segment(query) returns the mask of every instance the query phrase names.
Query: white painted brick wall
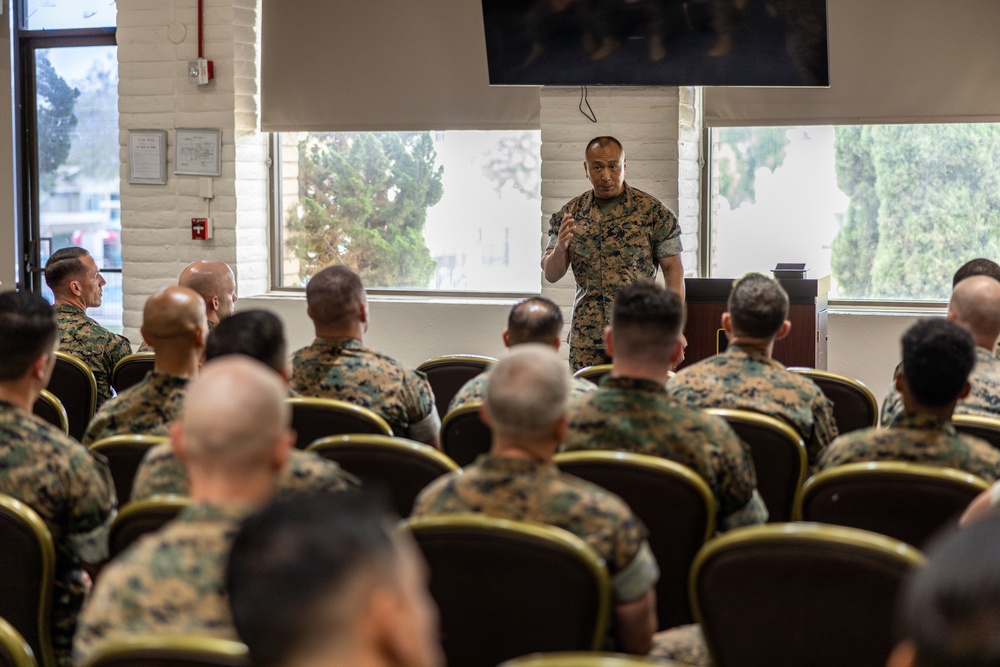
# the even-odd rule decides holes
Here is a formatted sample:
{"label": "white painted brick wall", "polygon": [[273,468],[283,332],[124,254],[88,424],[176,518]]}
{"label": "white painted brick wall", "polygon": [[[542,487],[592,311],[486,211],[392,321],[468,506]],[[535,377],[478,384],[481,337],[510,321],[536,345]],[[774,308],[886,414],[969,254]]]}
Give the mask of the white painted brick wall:
{"label": "white painted brick wall", "polygon": [[[187,83],[187,61],[197,57],[197,17],[195,0],[127,0],[118,6],[119,110],[121,157],[121,199],[123,262],[124,322],[127,336],[138,345],[143,303],[156,288],[175,283],[180,270],[193,259],[210,258],[229,262],[236,272],[240,294],[264,293],[268,286],[268,185],[266,137],[259,132],[259,97],[257,56],[259,52],[259,0],[204,0],[204,55],[214,62],[214,82],[202,87]],[[210,128],[223,130],[222,176],[213,179],[215,197],[209,204],[199,196],[199,176],[173,175],[175,128]],[[135,129],[163,129],[168,131],[168,177],[166,186],[128,184],[128,131]],[[190,218],[211,214],[215,229],[214,238],[207,242],[190,241]],[[176,45],[168,36],[171,23],[180,23],[187,32]]]}
{"label": "white painted brick wall", "polygon": [[[565,202],[590,188],[583,169],[585,144],[594,136],[613,135],[624,144],[628,161],[627,182],[655,196],[678,215],[684,248],[682,258],[687,275],[697,275],[698,238],[701,173],[699,162],[703,122],[701,91],[695,88],[606,88],[588,89],[588,99],[598,122],[593,123],[579,112],[580,89],[543,88],[541,92],[542,192],[541,248],[546,246],[549,219]],[[568,326],[575,286],[569,271],[559,283],[550,284],[542,279],[542,294],[562,305]]]}

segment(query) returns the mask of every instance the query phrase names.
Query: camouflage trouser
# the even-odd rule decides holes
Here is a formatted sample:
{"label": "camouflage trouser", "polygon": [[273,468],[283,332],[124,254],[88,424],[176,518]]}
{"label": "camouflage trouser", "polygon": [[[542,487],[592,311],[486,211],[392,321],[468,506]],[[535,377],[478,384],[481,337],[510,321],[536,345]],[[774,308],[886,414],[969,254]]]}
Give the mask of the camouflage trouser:
{"label": "camouflage trouser", "polygon": [[72,640],[76,628],[77,618],[82,607],[88,587],[82,581],[82,571],[57,572],[53,588],[53,601],[51,617],[51,637],[53,649],[58,667],[72,667]]}
{"label": "camouflage trouser", "polygon": [[655,634],[653,640],[653,648],[648,655],[654,657],[667,659],[693,667],[709,667],[712,665],[699,624],[690,624],[669,629]]}
{"label": "camouflage trouser", "polygon": [[603,348],[583,348],[570,346],[569,361],[573,373],[585,367],[611,363],[611,357],[606,354]]}

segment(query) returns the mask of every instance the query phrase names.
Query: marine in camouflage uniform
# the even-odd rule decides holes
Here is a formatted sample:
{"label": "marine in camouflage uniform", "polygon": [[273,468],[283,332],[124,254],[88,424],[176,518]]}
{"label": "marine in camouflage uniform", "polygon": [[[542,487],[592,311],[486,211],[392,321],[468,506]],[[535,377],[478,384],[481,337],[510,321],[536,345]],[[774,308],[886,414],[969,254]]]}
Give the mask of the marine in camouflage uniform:
{"label": "marine in camouflage uniform", "polygon": [[816,466],[816,472],[849,463],[884,461],[899,461],[953,468],[993,481],[1000,477],[1000,451],[981,439],[958,433],[950,421],[926,413],[902,414],[887,428],[867,428],[840,436],[824,451]]}
{"label": "marine in camouflage uniform", "polygon": [[83,444],[89,445],[101,439],[120,434],[134,434],[166,436],[171,422],[176,418],[183,404],[188,378],[153,371],[141,381],[108,401],[98,409],[83,438]]}
{"label": "marine in camouflage uniform", "polygon": [[561,473],[553,463],[488,455],[482,455],[469,467],[436,480],[418,496],[412,516],[430,516],[469,512],[481,513],[493,517],[518,521],[532,521],[556,526],[577,535],[606,560],[611,575],[616,601],[623,602],[638,598],[655,585],[659,575],[658,567],[646,540],[646,529],[621,499],[601,488],[573,476]]}
{"label": "marine in camouflage uniform", "polygon": [[97,407],[112,396],[110,381],[115,365],[123,358],[132,352],[130,343],[125,337],[107,330],[90,317],[79,307],[69,304],[55,305],[55,309],[60,339],[59,349],[80,359],[92,370],[97,384]]}
{"label": "marine in camouflage uniform", "polygon": [[[448,408],[449,412],[470,403],[481,403],[485,398],[488,376],[488,370],[471,379],[461,387],[449,404]],[[596,391],[598,386],[587,379],[572,377],[569,383],[569,399],[572,404],[578,399]]]}
{"label": "marine in camouflage uniform", "polygon": [[674,214],[654,197],[625,183],[620,201],[604,214],[593,190],[573,199],[551,217],[547,251],[555,248],[564,214],[570,214],[575,220],[576,230],[569,246],[569,260],[576,284],[576,289],[569,341],[570,345],[569,360],[574,371],[587,366],[610,363],[610,357],[605,354],[602,341],[605,327],[610,322],[614,298],[621,287],[641,279],[655,277],[659,267],[658,259],[679,254],[682,250],[681,231]]}
{"label": "marine in camouflage uniform", "polygon": [[[313,492],[336,492],[359,486],[360,482],[336,463],[311,452],[293,449],[288,452],[288,461],[277,477],[277,498],[288,498],[298,493]],[[188,495],[189,485],[187,473],[174,453],[170,443],[162,443],[151,448],[144,457],[137,471],[130,500],[140,500],[161,494]]]}
{"label": "marine in camouflage uniform", "polygon": [[335,399],[349,402],[372,410],[386,419],[396,436],[405,437],[424,442],[435,438],[440,428],[433,392],[424,374],[406,368],[391,358],[365,347],[361,341],[353,338],[334,339],[317,337],[310,346],[298,350],[293,356],[292,367],[291,389],[301,396]]}
{"label": "marine in camouflage uniform", "polygon": [[143,537],[120,555],[103,570],[81,614],[73,644],[73,657],[77,665],[83,665],[102,644],[140,634],[202,636],[236,640],[224,587],[224,568],[232,540],[242,519],[253,509],[248,504],[199,503],[184,509],[177,518],[158,532]]}
{"label": "marine in camouflage uniform", "polygon": [[781,419],[793,427],[805,441],[810,465],[815,463],[823,449],[839,434],[833,414],[833,405],[812,380],[789,371],[779,362],[767,356],[764,352],[738,345],[730,345],[725,352],[701,361],[680,371],[666,386],[669,394],[691,405],[703,408],[723,408],[749,410]]}
{"label": "marine in camouflage uniform", "polygon": [[562,445],[562,451],[595,450],[617,450],[660,457],[684,465],[698,473],[709,484],[717,503],[717,524],[722,530],[766,522],[768,514],[763,501],[756,491],[756,475],[748,450],[725,421],[682,404],[670,397],[662,385],[647,379],[608,376],[602,381],[600,389],[571,407],[568,431]]}
{"label": "marine in camouflage uniform", "polygon": [[[991,350],[976,346],[976,363],[968,378],[971,388],[970,394],[958,401],[954,413],[1000,418],[1000,361]],[[895,419],[903,414],[902,394],[893,387],[884,399],[880,418],[883,425],[892,425]]]}
{"label": "marine in camouflage uniform", "polygon": [[0,493],[16,498],[36,511],[52,530],[56,551],[56,566],[52,615],[52,643],[60,667],[71,665],[71,643],[78,613],[90,586],[82,567],[82,563],[100,563],[107,555],[107,532],[116,513],[117,502],[112,478],[104,460],[55,428],[12,404],[0,400]]}

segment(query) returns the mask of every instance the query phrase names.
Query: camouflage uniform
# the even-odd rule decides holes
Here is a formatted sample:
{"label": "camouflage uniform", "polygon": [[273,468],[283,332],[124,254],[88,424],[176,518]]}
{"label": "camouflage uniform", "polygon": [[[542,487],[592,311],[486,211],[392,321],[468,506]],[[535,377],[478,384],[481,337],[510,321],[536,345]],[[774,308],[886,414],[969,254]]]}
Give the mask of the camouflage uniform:
{"label": "camouflage uniform", "polygon": [[350,338],[338,339],[316,338],[310,346],[299,350],[294,354],[291,389],[302,396],[336,399],[371,409],[387,420],[395,435],[425,442],[436,436],[440,428],[433,392],[424,374],[407,369],[389,357],[364,347],[361,341]]}
{"label": "camouflage uniform", "polygon": [[781,419],[791,425],[805,441],[810,465],[815,462],[824,448],[839,434],[833,414],[833,404],[810,379],[789,371],[780,363],[760,351],[731,344],[725,352],[701,361],[680,371],[667,385],[667,391],[673,396],[692,405],[703,408],[723,408],[753,411]]}
{"label": "camouflage uniform", "polygon": [[[360,484],[357,478],[340,468],[338,464],[310,452],[293,449],[289,451],[289,459],[277,478],[278,497],[287,497],[304,492],[331,492],[340,491]],[[161,494],[187,495],[189,488],[187,473],[174,453],[170,443],[164,443],[151,448],[145,455],[137,471],[130,500],[134,501]]]}
{"label": "camouflage uniform", "polygon": [[88,445],[107,437],[122,434],[138,434],[162,436],[168,435],[168,427],[177,416],[183,404],[188,378],[160,373],[152,372],[141,381],[108,401],[98,409],[83,438],[83,444]]}
{"label": "camouflage uniform", "polygon": [[[155,352],[154,348],[147,343],[143,340],[137,352],[142,353]],[[207,322],[209,333],[213,330],[218,326],[218,322],[209,321]]]}
{"label": "camouflage uniform", "polygon": [[103,570],[81,614],[73,645],[73,657],[77,666],[86,662],[102,644],[140,634],[181,635],[237,639],[223,587],[225,563],[231,543],[241,521],[252,509],[249,505],[204,503],[190,506],[158,532],[144,536],[121,554]]}
{"label": "camouflage uniform", "polygon": [[650,657],[661,658],[692,667],[708,667],[712,664],[704,638],[699,624],[687,624],[656,633],[653,638],[653,647],[649,653]]}
{"label": "camouflage uniform", "polygon": [[748,450],[725,421],[682,404],[669,396],[664,386],[651,380],[610,376],[603,379],[599,390],[581,400],[571,409],[568,432],[562,444],[562,451],[591,450],[618,450],[660,457],[684,465],[698,473],[709,484],[718,505],[717,525],[723,530],[743,525],[765,523],[768,515],[762,499],[756,492],[756,475]]}
{"label": "camouflage uniform", "polygon": [[86,316],[85,312],[76,306],[68,304],[60,304],[55,307],[60,338],[59,349],[80,359],[93,371],[97,386],[97,399],[96,403],[98,407],[112,396],[110,383],[112,371],[117,363],[132,352],[130,342],[123,336],[110,332],[92,319]]}
{"label": "camouflage uniform", "polygon": [[611,318],[613,301],[620,288],[641,279],[654,277],[659,267],[658,259],[679,254],[682,249],[679,226],[673,213],[651,195],[626,185],[623,199],[607,214],[602,214],[592,190],[570,201],[551,217],[547,250],[555,249],[563,215],[568,212],[575,220],[576,230],[569,244],[569,261],[577,285],[570,334],[570,364],[574,371],[587,366],[610,361],[603,351],[603,332]]}
{"label": "camouflage uniform", "polygon": [[[968,378],[971,388],[969,395],[959,401],[955,409],[955,414],[975,415],[996,418],[1000,418],[1000,360],[989,350],[976,346],[976,363]],[[903,413],[903,403],[901,393],[893,387],[884,399],[880,418],[883,425],[891,425],[894,419]]]}
{"label": "camouflage uniform", "polygon": [[[483,402],[485,398],[489,372],[487,371],[471,379],[461,387],[449,404],[448,411],[450,412],[469,403]],[[585,378],[570,378],[569,389],[569,398],[572,403],[580,398],[597,390],[597,385]]]}
{"label": "camouflage uniform", "polygon": [[654,586],[659,576],[658,567],[646,540],[644,526],[621,499],[599,487],[559,471],[554,464],[522,459],[482,455],[462,472],[451,473],[433,482],[418,496],[412,516],[422,516],[474,512],[509,520],[538,522],[562,528],[578,536],[604,558],[611,574],[616,601],[623,602],[636,599]]}
{"label": "camouflage uniform", "polygon": [[116,513],[116,498],[112,479],[106,464],[100,456],[89,453],[87,449],[55,428],[12,404],[0,401],[0,493],[16,498],[36,511],[52,530],[56,551],[56,567],[52,613],[52,642],[60,666],[70,665],[71,642],[78,612],[89,589],[81,563],[100,563],[107,555],[107,532]]}
{"label": "camouflage uniform", "polygon": [[840,436],[824,451],[816,466],[817,472],[847,463],[878,461],[901,461],[959,469],[991,481],[1000,478],[1000,452],[983,440],[957,432],[951,422],[926,414],[905,414],[896,418],[889,428],[867,428]]}

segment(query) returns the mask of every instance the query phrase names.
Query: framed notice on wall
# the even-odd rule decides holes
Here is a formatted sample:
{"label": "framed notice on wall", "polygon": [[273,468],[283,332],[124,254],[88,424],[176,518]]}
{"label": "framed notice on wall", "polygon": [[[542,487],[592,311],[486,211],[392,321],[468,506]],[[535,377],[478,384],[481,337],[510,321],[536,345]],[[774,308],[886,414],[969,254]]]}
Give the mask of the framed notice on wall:
{"label": "framed notice on wall", "polygon": [[221,176],[221,130],[203,129],[176,129],[175,134],[175,164],[174,173],[207,176]]}
{"label": "framed notice on wall", "polygon": [[129,134],[129,184],[140,184],[165,185],[167,180],[167,132],[162,130],[131,130]]}

